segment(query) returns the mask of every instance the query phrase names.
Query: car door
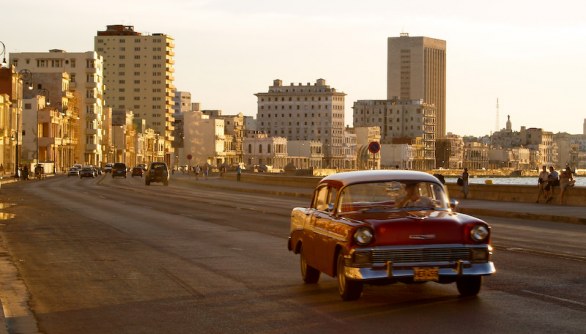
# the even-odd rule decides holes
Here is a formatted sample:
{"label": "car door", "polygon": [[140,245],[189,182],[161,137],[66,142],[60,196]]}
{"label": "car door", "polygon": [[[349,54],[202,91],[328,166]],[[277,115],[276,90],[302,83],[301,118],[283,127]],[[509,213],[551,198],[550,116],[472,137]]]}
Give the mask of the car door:
{"label": "car door", "polygon": [[326,185],[324,185],[316,190],[312,207],[312,211],[308,221],[307,232],[307,238],[304,244],[304,249],[307,244],[307,248],[308,263],[317,269],[323,271],[327,269],[330,263],[335,242],[332,239],[330,230],[332,227],[333,216],[332,216],[336,190]]}

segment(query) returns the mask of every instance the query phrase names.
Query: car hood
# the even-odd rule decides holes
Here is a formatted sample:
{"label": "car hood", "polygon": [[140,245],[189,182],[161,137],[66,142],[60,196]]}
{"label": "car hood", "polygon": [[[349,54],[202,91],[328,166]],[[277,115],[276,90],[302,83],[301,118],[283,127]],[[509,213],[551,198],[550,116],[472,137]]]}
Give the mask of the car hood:
{"label": "car hood", "polygon": [[403,210],[405,211],[380,213],[372,214],[362,214],[360,218],[356,217],[346,217],[362,224],[366,224],[371,226],[375,233],[375,245],[403,245],[408,244],[412,245],[433,244],[470,243],[467,226],[482,221],[470,216],[449,211],[423,210]]}

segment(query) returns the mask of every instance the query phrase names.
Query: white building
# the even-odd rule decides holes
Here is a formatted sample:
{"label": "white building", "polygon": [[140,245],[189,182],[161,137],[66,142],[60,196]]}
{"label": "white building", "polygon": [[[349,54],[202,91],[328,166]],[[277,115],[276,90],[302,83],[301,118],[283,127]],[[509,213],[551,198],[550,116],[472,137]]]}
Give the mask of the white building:
{"label": "white building", "polygon": [[261,169],[266,166],[273,170],[283,170],[287,163],[287,146],[288,142],[286,138],[282,137],[270,137],[266,134],[261,132],[255,133],[248,133],[243,142],[244,154],[244,162],[248,168],[260,167]]}
{"label": "white building", "polygon": [[258,108],[257,113],[257,127],[258,131],[264,132],[270,136],[287,138],[287,140],[309,140],[318,141],[323,144],[324,160],[324,168],[344,168],[344,125],[345,93],[339,92],[327,85],[325,79],[318,79],[314,85],[291,84],[287,86],[283,85],[281,80],[276,79],[266,93],[257,93]]}
{"label": "white building", "polygon": [[308,141],[287,141],[287,148],[288,164],[291,163],[298,169],[321,169],[324,156],[322,144],[318,141]]}
{"label": "white building", "polygon": [[178,166],[184,166],[186,165],[191,166],[209,164],[214,166],[221,165],[224,161],[225,154],[224,133],[224,120],[211,118],[199,111],[183,112],[184,122],[184,142],[183,153],[178,156],[179,161]]}

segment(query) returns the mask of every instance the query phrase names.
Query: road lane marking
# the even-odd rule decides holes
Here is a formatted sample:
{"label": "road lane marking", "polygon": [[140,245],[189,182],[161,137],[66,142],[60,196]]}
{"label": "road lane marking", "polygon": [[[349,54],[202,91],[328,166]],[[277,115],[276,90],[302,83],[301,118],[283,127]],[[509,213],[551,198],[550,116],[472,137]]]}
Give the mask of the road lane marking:
{"label": "road lane marking", "polygon": [[576,301],[568,299],[552,296],[535,292],[534,292],[527,290],[522,290],[522,292],[546,298],[568,303],[581,306],[585,306],[586,308],[586,304]]}

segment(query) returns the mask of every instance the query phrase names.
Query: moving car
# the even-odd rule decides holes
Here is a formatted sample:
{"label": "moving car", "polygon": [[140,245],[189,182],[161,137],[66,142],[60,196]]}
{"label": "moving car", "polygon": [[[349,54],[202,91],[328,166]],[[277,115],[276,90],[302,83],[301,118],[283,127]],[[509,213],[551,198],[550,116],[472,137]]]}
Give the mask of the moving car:
{"label": "moving car", "polygon": [[142,177],[143,175],[144,170],[143,168],[139,166],[134,166],[136,167],[133,167],[131,174],[132,177],[137,176],[138,176]]}
{"label": "moving car", "polygon": [[112,172],[112,178],[118,177],[118,176],[126,178],[127,176],[127,168],[125,164],[123,163],[114,163],[112,169],[111,174]]}
{"label": "moving car", "polygon": [[301,276],[306,284],[317,283],[321,273],[337,278],[339,294],[343,300],[355,300],[360,298],[364,284],[418,283],[431,281],[444,284],[455,283],[460,296],[473,296],[479,293],[483,277],[495,273],[495,267],[492,261],[491,227],[483,220],[453,211],[443,184],[435,177],[426,173],[413,171],[378,170],[339,173],[323,178],[316,187],[310,208],[293,208],[291,215],[290,236],[288,242],[288,250],[300,255]]}
{"label": "moving car", "polygon": [[107,163],[104,167],[104,173],[110,173],[112,172],[113,164],[114,163]]}
{"label": "moving car", "polygon": [[146,172],[145,180],[145,184],[148,186],[152,182],[161,182],[167,187],[169,183],[169,171],[166,163],[162,162],[152,162]]}
{"label": "moving car", "polygon": [[67,177],[72,176],[78,176],[80,175],[80,171],[79,169],[75,167],[71,167],[68,171],[67,175],[69,176]]}
{"label": "moving car", "polygon": [[97,176],[94,167],[90,166],[83,166],[79,172],[79,176],[80,178],[89,177],[93,178]]}

